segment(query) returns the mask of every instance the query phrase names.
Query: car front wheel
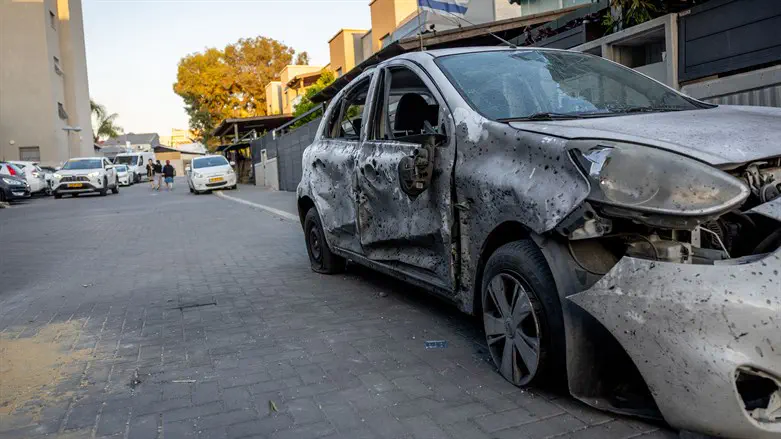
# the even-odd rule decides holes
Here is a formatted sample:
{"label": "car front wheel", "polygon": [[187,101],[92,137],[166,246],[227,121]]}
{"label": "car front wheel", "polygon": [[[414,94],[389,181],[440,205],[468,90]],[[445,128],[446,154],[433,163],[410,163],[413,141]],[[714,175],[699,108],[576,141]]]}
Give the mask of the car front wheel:
{"label": "car front wheel", "polygon": [[118,194],[119,192],[119,183],[118,179],[117,179],[114,186],[111,190],[113,194]]}
{"label": "car front wheel", "polygon": [[325,239],[324,234],[317,210],[311,207],[305,216],[304,225],[305,238],[311,266],[312,270],[319,273],[328,274],[334,274],[344,271],[346,264],[345,259],[331,252]]}
{"label": "car front wheel", "polygon": [[562,310],[553,277],[543,255],[531,240],[522,240],[506,244],[495,251],[488,260],[483,274],[482,289],[482,314],[487,343],[491,356],[501,375],[516,386],[524,386],[543,383],[563,372],[563,346],[564,340]]}

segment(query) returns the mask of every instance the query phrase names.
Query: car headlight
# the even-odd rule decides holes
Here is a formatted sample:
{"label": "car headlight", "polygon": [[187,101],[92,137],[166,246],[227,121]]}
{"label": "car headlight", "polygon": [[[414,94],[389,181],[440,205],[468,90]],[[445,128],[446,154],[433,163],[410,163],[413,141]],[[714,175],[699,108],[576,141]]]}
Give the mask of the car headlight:
{"label": "car headlight", "polygon": [[607,146],[600,145],[584,151],[577,150],[578,161],[592,181],[591,200],[609,205],[658,214],[693,216],[705,216],[729,210],[743,203],[750,194],[748,187],[737,179],[715,168],[684,156],[649,147],[626,144]]}
{"label": "car headlight", "polygon": [[194,172],[193,174],[195,178],[203,178],[203,175],[197,172]]}
{"label": "car headlight", "polygon": [[58,180],[62,178],[63,177],[62,175],[58,173],[54,173],[53,176],[54,179]]}
{"label": "car headlight", "polygon": [[17,180],[7,178],[3,178],[3,181],[7,184],[13,186],[24,186],[25,184],[25,182]]}
{"label": "car headlight", "polygon": [[99,172],[92,172],[86,175],[88,176],[86,177],[91,178],[97,178],[101,175],[100,174]]}

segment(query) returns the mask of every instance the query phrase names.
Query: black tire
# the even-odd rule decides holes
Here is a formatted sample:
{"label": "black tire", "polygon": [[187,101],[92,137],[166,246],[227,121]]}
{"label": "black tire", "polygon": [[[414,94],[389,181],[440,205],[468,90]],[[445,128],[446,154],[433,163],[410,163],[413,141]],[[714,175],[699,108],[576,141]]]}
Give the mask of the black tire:
{"label": "black tire", "polygon": [[343,272],[346,266],[346,260],[343,258],[331,252],[325,239],[322,227],[317,210],[312,207],[306,214],[304,222],[304,229],[306,244],[312,270],[318,273],[327,274],[333,274]]}
{"label": "black tire", "polygon": [[118,194],[119,192],[119,183],[118,179],[117,179],[113,188],[111,190],[113,195],[114,194]]}
{"label": "black tire", "polygon": [[[491,255],[485,266],[481,288],[482,316],[489,352],[501,375],[516,386],[525,386],[553,383],[564,376],[564,327],[560,299],[550,270],[544,257],[532,240],[520,240],[503,245]],[[502,312],[497,302],[503,298],[508,312]]]}
{"label": "black tire", "polygon": [[237,185],[233,185],[230,189],[235,190],[237,189]]}
{"label": "black tire", "polygon": [[103,186],[99,191],[100,196],[106,196],[108,192],[108,185],[107,180],[104,176]]}
{"label": "black tire", "polygon": [[54,198],[56,199],[60,199],[62,198],[62,194],[56,193],[57,192],[53,193]]}
{"label": "black tire", "polygon": [[6,202],[6,197],[4,191],[0,190],[0,202]]}
{"label": "black tire", "polygon": [[188,186],[189,188],[190,193],[194,193],[195,192],[193,188]]}

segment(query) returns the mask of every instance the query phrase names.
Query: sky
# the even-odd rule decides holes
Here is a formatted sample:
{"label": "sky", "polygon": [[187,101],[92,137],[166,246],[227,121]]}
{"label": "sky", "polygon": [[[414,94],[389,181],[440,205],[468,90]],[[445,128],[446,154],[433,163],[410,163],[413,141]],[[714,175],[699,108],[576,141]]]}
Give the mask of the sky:
{"label": "sky", "polygon": [[328,41],[341,28],[370,29],[369,0],[82,0],[90,95],[96,101],[119,115],[117,122],[128,133],[155,132],[164,136],[170,134],[172,128],[188,128],[188,120],[182,100],[173,91],[178,62],[183,56],[212,47],[221,48],[242,38],[263,36],[276,39],[297,50],[309,52],[311,65],[326,65],[329,61]]}

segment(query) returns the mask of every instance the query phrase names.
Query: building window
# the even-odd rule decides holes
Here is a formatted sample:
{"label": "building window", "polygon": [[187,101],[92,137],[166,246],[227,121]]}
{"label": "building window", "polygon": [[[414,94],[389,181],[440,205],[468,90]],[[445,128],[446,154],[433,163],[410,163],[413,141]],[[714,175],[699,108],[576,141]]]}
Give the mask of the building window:
{"label": "building window", "polygon": [[25,161],[40,162],[40,150],[39,146],[30,146],[26,147],[19,147],[19,161]]}
{"label": "building window", "polygon": [[54,13],[50,10],[49,12],[50,24],[52,28],[56,30],[56,17]]}
{"label": "building window", "polygon": [[58,102],[58,114],[61,120],[66,120],[68,119],[68,115],[62,103]]}

